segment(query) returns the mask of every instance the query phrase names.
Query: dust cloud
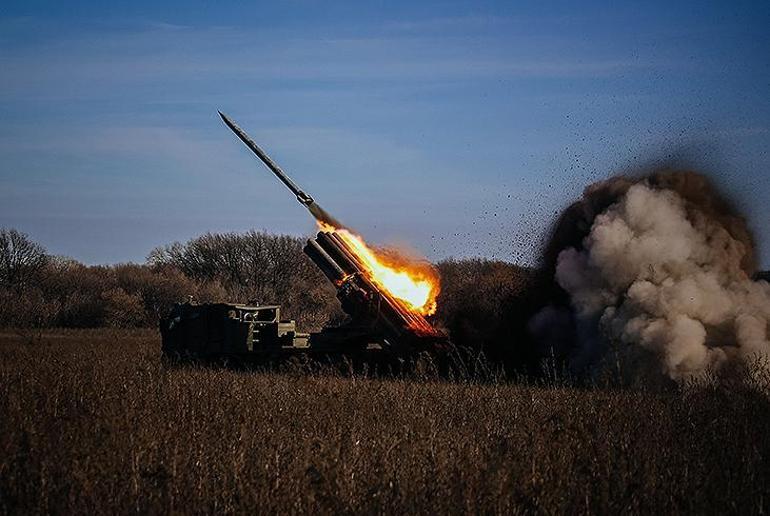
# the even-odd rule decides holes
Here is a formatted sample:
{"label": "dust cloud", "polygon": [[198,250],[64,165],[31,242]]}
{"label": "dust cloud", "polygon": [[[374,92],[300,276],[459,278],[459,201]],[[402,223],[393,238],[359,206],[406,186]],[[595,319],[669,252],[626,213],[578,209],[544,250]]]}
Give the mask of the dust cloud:
{"label": "dust cloud", "polygon": [[658,377],[680,380],[707,372],[721,374],[756,357],[770,353],[767,324],[770,319],[770,283],[754,280],[756,261],[754,241],[744,218],[704,175],[688,171],[663,171],[636,178],[615,178],[589,186],[582,197],[562,214],[544,254],[545,270],[553,282],[550,300],[529,322],[529,329],[539,346],[564,358],[574,372],[591,373],[611,361],[621,366],[623,376],[641,378]]}

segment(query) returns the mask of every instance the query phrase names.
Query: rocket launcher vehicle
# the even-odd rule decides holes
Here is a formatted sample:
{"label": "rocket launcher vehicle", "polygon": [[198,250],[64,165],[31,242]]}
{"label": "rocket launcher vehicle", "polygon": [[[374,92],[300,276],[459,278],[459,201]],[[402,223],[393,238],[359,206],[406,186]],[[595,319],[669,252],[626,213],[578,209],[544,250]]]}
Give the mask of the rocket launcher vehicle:
{"label": "rocket launcher vehicle", "polygon": [[304,248],[305,253],[334,285],[343,310],[349,317],[349,322],[339,327],[326,328],[319,333],[310,335],[309,348],[318,351],[334,351],[341,346],[348,349],[377,345],[395,352],[429,350],[448,342],[446,335],[435,327],[418,311],[376,282],[361,257],[338,231],[346,227],[320,207],[312,197],[305,192],[234,122],[222,113],[218,112],[223,121],[262,162],[296,197],[299,203],[307,208],[323,229],[314,239],[309,240]]}

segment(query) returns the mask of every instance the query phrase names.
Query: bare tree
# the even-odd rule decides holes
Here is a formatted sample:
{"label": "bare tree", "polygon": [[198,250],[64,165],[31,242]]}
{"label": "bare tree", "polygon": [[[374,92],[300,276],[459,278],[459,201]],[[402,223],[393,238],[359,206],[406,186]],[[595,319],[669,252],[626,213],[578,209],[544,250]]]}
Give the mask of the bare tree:
{"label": "bare tree", "polygon": [[28,236],[13,229],[2,229],[0,231],[0,287],[22,291],[32,283],[46,264],[48,259],[45,248],[36,243],[31,241]]}
{"label": "bare tree", "polygon": [[172,267],[180,271],[189,278],[204,283],[216,281],[224,286],[232,300],[257,303],[281,303],[286,314],[301,320],[307,318],[312,324],[329,318],[339,310],[334,290],[302,251],[304,239],[286,235],[278,235],[254,231],[239,234],[235,233],[216,234],[208,233],[184,243],[176,243],[153,250],[146,261],[156,270]]}

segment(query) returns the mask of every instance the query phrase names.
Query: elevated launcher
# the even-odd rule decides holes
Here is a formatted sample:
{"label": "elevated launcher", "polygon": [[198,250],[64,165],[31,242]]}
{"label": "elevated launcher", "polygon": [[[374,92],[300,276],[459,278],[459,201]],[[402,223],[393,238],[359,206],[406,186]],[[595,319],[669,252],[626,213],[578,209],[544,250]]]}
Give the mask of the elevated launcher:
{"label": "elevated launcher", "polygon": [[[447,335],[431,325],[425,317],[373,282],[357,255],[335,230],[322,230],[304,246],[304,252],[334,285],[343,310],[349,317],[349,321],[341,326],[324,328],[320,333],[306,334],[297,333],[293,321],[280,321],[279,307],[270,307],[273,311],[266,311],[264,307],[248,307],[244,305],[177,305],[169,318],[160,323],[165,353],[193,352],[195,356],[243,354],[273,357],[297,352],[326,355],[377,351],[397,355],[444,349],[448,343]],[[299,188],[286,174],[241,128],[225,115],[219,112],[223,121],[238,137],[282,182],[324,227],[341,229],[345,227],[318,205],[312,197]],[[189,320],[204,325],[191,333]],[[191,337],[198,340],[194,351],[189,343]]]}
{"label": "elevated launcher", "polygon": [[385,290],[377,287],[366,275],[360,262],[342,238],[333,231],[326,232],[322,231],[304,247],[304,251],[337,288],[337,296],[345,312],[352,320],[343,327],[326,329],[319,334],[311,335],[311,344],[324,342],[333,345],[349,339],[379,340],[394,351],[405,352],[424,349],[445,339],[444,335],[436,329],[421,315],[407,308],[404,303]]}

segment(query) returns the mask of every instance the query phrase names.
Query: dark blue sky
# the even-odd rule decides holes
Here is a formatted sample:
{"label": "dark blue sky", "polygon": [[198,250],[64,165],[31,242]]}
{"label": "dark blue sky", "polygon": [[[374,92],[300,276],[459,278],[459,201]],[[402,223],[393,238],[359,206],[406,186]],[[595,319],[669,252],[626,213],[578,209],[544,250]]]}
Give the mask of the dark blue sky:
{"label": "dark blue sky", "polygon": [[341,3],[298,1],[255,3],[215,2],[141,2],[15,1],[0,3],[0,226],[19,228],[54,252],[92,263],[141,261],[153,247],[210,231],[258,229],[310,235],[314,224],[290,194],[265,171],[217,118],[217,108],[232,116],[322,205],[376,243],[404,243],[434,258],[477,255],[530,263],[554,215],[593,181],[667,159],[708,171],[744,208],[760,241],[762,264],[770,267],[768,149],[770,142],[770,2],[619,3],[565,2],[421,2]]}

